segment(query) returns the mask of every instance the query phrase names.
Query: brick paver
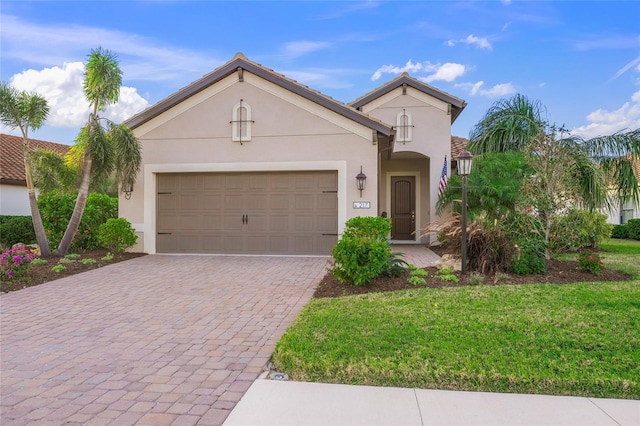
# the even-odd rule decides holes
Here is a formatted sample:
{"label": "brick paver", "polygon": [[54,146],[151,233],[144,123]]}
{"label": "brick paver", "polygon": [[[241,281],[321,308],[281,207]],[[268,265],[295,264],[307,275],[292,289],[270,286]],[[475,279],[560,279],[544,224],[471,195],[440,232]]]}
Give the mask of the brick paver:
{"label": "brick paver", "polygon": [[326,272],[327,259],[319,257],[259,257],[225,256],[150,255],[0,296],[0,422],[3,426],[33,423],[54,424],[74,423],[85,424],[219,425],[265,367],[277,341],[311,296],[316,285]]}
{"label": "brick paver", "polygon": [[431,250],[423,245],[403,244],[395,244],[391,246],[393,252],[398,252],[403,254],[403,259],[407,262],[421,268],[435,266],[441,262],[441,258]]}

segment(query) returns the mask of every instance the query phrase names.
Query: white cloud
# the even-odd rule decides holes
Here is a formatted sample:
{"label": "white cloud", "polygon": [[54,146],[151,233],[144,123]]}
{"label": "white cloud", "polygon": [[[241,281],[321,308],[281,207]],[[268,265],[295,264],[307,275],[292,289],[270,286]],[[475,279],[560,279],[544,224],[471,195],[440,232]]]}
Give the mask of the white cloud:
{"label": "white cloud", "polygon": [[636,129],[640,128],[640,90],[632,94],[630,102],[624,103],[621,107],[616,110],[611,112],[601,109],[592,112],[586,117],[589,124],[572,129],[572,133],[578,134],[585,138],[591,138],[599,136],[608,135],[621,131]]}
{"label": "white cloud", "polygon": [[330,47],[330,43],[326,42],[300,41],[296,41],[284,44],[284,51],[286,55],[292,58],[296,58],[312,52]]}
{"label": "white cloud", "polygon": [[457,78],[461,76],[466,72],[466,68],[464,65],[455,63],[435,64],[427,63],[426,70],[431,71],[435,71],[432,75],[425,77],[419,79],[423,81],[429,83],[435,81],[439,81],[452,82]]}
{"label": "white cloud", "polygon": [[415,72],[420,71],[424,66],[420,63],[412,63],[411,58],[405,65],[404,67],[399,67],[392,65],[385,65],[381,67],[372,75],[371,80],[374,81],[378,80],[383,74],[392,74],[396,75],[400,74],[404,72]]}
{"label": "white cloud", "polygon": [[484,81],[479,81],[475,83],[464,83],[456,84],[455,87],[463,89],[468,91],[471,96],[475,96],[478,95],[490,98],[495,98],[504,96],[515,93],[516,91],[515,87],[510,83],[504,83],[495,85],[488,89],[481,89],[484,85]]}
{"label": "white cloud", "polygon": [[492,46],[488,39],[484,37],[478,37],[471,34],[466,37],[466,38],[458,40],[449,40],[445,43],[451,47],[455,46],[458,43],[463,43],[469,45],[474,45],[480,48],[487,49],[492,49]]}
{"label": "white cloud", "polygon": [[53,67],[65,62],[84,61],[91,49],[101,46],[115,53],[118,57],[125,80],[154,81],[167,81],[177,85],[184,84],[220,65],[223,61],[215,59],[211,54],[163,45],[154,39],[110,29],[74,24],[44,24],[28,22],[16,16],[1,14],[0,18],[2,25],[1,37],[3,61],[15,59],[39,67]]}
{"label": "white cloud", "polygon": [[[58,67],[46,68],[39,71],[31,69],[15,75],[9,80],[12,86],[21,91],[35,92],[46,98],[50,109],[46,124],[56,127],[80,127],[85,124],[89,113],[89,105],[85,97],[82,86],[84,77],[84,64],[80,62],[64,63],[62,68]],[[120,98],[118,103],[108,107],[102,116],[119,123],[148,107],[148,102],[138,94],[135,88],[122,86],[120,90]]]}

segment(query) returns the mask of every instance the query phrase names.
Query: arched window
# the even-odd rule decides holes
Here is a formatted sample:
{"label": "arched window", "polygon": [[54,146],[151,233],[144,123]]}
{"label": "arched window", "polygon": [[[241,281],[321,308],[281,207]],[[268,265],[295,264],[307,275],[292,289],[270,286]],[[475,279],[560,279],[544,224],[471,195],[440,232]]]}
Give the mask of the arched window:
{"label": "arched window", "polygon": [[404,143],[412,141],[412,127],[413,129],[412,119],[411,115],[403,109],[397,116],[396,127],[396,141]]}
{"label": "arched window", "polygon": [[242,142],[251,141],[251,126],[252,122],[251,115],[251,109],[250,105],[242,100],[234,106],[233,111],[231,125],[232,123],[232,141]]}

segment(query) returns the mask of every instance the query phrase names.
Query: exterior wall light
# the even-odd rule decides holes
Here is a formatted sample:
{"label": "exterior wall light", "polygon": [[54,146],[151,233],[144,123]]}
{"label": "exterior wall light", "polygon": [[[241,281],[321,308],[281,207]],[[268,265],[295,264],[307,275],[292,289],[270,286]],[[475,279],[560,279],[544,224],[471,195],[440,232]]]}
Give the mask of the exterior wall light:
{"label": "exterior wall light", "polygon": [[129,200],[131,197],[133,190],[133,185],[131,184],[129,184],[129,186],[123,189],[125,199]]}
{"label": "exterior wall light", "polygon": [[362,198],[362,191],[365,189],[367,176],[364,174],[362,170],[362,166],[361,165],[361,170],[359,174],[356,176],[356,180],[357,188],[360,192],[360,198]]}

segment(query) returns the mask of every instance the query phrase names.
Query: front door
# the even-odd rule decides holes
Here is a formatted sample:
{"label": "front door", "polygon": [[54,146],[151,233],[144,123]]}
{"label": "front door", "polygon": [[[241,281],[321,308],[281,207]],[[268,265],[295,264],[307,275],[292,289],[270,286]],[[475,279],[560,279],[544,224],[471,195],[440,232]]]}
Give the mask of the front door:
{"label": "front door", "polygon": [[391,179],[391,207],[392,229],[391,234],[392,240],[415,240],[415,219],[416,215],[415,206],[416,202],[415,189],[415,176],[393,176]]}

